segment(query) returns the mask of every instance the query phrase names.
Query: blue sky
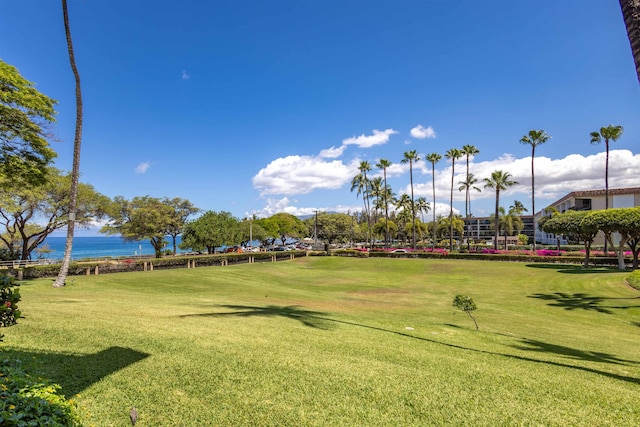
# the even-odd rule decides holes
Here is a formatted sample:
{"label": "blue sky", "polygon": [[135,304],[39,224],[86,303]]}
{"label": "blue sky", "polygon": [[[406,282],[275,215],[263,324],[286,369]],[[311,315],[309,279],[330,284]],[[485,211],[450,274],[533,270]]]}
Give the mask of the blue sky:
{"label": "blue sky", "polygon": [[[68,0],[76,58],[81,75],[85,112],[80,179],[107,196],[184,197],[203,210],[229,211],[240,218],[254,213],[262,217],[283,211],[301,215],[321,210],[348,212],[360,209],[363,203],[349,187],[360,160],[390,159],[389,184],[397,195],[409,191],[408,166],[399,164],[405,151],[416,150],[423,155],[473,144],[481,151],[471,162],[471,172],[481,179],[497,169],[509,171],[520,184],[500,197],[506,208],[517,199],[530,208],[530,147],[518,142],[531,129],[543,129],[554,138],[536,150],[536,206],[538,210],[572,190],[604,188],[604,145],[590,145],[588,133],[608,124],[624,125],[624,135],[611,146],[610,187],[640,186],[640,89],[617,0],[457,0],[372,0],[174,1]],[[59,101],[52,145],[59,155],[55,166],[70,171],[75,113],[74,83],[67,56],[60,2],[40,0],[0,1],[0,58],[16,67],[44,93]],[[436,165],[436,213],[448,213],[452,165],[444,159]],[[414,169],[415,194],[432,200],[430,164],[418,163]],[[476,217],[491,214],[495,195],[488,189],[472,195],[472,212]],[[464,194],[456,190],[465,173],[463,160],[456,163],[454,207],[464,213]]]}

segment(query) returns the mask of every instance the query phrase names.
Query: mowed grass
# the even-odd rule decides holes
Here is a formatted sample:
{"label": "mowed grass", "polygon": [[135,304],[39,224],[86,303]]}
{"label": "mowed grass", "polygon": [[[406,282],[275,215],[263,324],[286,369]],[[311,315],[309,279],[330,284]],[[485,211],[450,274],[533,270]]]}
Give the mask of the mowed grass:
{"label": "mowed grass", "polygon": [[[50,280],[23,282],[21,308],[26,316],[14,327],[5,329],[4,357],[20,357],[30,371],[61,384],[67,397],[75,396],[87,426],[127,426],[130,407],[139,409],[138,426],[396,426],[455,425],[484,426],[515,425],[640,426],[640,292],[625,285],[626,273],[603,269],[586,271],[570,266],[451,260],[373,259],[310,257],[286,262],[76,277],[64,289],[52,289]],[[477,304],[478,332],[468,316],[450,306],[455,294],[470,295]]]}

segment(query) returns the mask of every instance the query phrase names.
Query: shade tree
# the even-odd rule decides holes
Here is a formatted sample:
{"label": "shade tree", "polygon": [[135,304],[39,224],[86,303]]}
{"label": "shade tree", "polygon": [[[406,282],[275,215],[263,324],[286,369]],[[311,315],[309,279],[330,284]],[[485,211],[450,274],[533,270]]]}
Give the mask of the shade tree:
{"label": "shade tree", "polygon": [[[0,192],[0,224],[4,229],[0,239],[11,253],[12,257],[24,260],[30,259],[32,251],[39,247],[50,234],[67,226],[70,214],[69,207],[69,192],[71,176],[51,167],[45,172],[48,177],[44,184],[35,186],[24,186],[18,182],[9,187],[5,187],[6,191]],[[91,226],[96,220],[102,218],[110,205],[110,200],[105,196],[99,193],[89,184],[80,183],[78,187],[76,208],[74,221],[77,226]]]}
{"label": "shade tree", "polygon": [[188,222],[185,226],[182,236],[182,240],[179,246],[182,249],[191,249],[197,251],[202,251],[206,250],[209,255],[215,253],[215,248],[227,245],[233,245],[240,241],[242,234],[240,226],[240,221],[229,212],[225,211],[211,211],[210,209],[194,220]]}

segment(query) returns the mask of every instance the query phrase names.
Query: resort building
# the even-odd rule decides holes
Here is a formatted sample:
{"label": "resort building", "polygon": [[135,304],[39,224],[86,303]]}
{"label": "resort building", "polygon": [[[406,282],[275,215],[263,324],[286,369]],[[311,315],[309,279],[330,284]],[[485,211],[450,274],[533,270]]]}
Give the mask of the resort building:
{"label": "resort building", "polygon": [[[569,210],[605,210],[605,189],[600,190],[594,190],[576,191],[569,193],[548,206],[555,208],[560,214]],[[475,241],[484,241],[492,244],[494,238],[493,221],[492,217],[472,217],[465,221],[465,234],[470,233],[471,238]],[[609,208],[640,207],[640,186],[631,188],[621,188],[609,189]],[[537,243],[548,244],[557,244],[559,239],[553,234],[546,233],[541,230],[534,230],[533,215],[522,215],[521,218],[525,227],[520,233],[529,236],[529,241],[533,242],[534,234]],[[536,213],[536,222],[547,215],[552,215],[545,209]],[[507,245],[514,245],[518,243],[517,236],[507,236]],[[598,235],[593,243],[600,245],[604,243],[604,235]],[[499,246],[504,246],[504,238],[502,235],[499,240]],[[565,239],[560,238],[560,245],[569,243]]]}
{"label": "resort building", "polygon": [[[560,213],[566,212],[568,210],[602,210],[606,208],[605,197],[605,189],[600,190],[573,191],[550,205]],[[609,189],[609,208],[624,208],[640,206],[640,187],[632,187],[630,188],[623,188]],[[536,241],[545,244],[556,244],[558,240],[556,236],[552,234],[546,233],[541,230],[536,230]],[[604,243],[604,237],[600,233],[593,242],[600,245]],[[551,213],[544,210],[536,213],[537,220]],[[560,239],[560,244],[564,244],[568,243],[564,239]]]}

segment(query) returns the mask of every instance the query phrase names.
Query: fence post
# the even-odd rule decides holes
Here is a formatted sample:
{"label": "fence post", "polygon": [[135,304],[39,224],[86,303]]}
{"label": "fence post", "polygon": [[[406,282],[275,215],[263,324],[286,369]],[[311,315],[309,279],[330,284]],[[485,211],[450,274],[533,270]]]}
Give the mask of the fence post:
{"label": "fence post", "polygon": [[97,264],[95,267],[95,269],[94,274],[97,275],[99,274],[99,268]]}

